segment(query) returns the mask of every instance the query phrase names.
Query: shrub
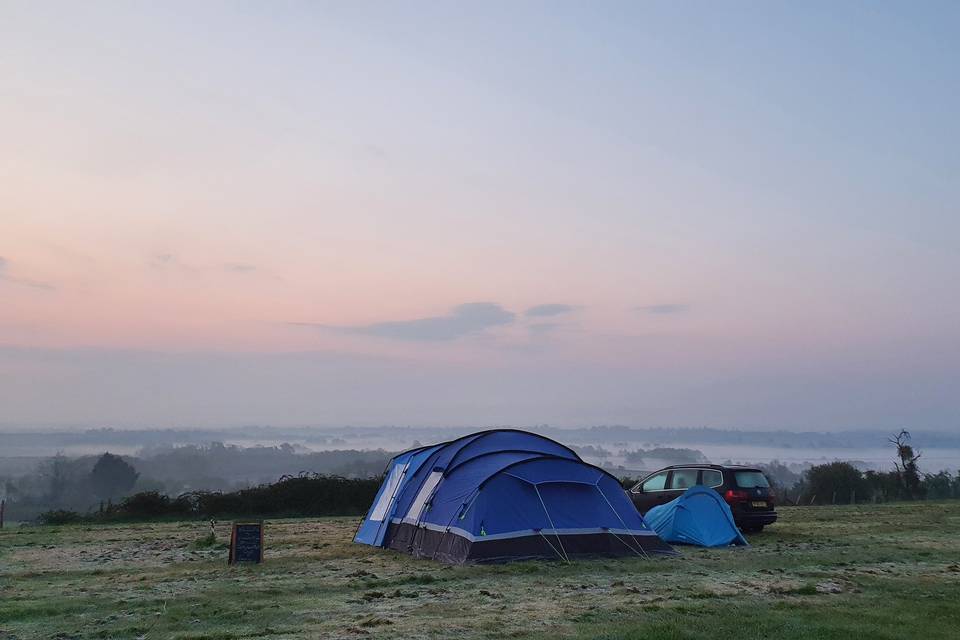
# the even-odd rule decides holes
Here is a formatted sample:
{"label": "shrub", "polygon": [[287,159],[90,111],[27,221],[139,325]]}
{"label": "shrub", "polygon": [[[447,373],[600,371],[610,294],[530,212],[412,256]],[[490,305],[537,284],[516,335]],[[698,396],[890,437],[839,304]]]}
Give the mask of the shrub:
{"label": "shrub", "polygon": [[219,518],[226,517],[315,516],[360,515],[366,512],[376,495],[383,478],[351,479],[334,476],[304,474],[297,476],[285,476],[277,482],[228,493],[216,492],[193,492],[173,498],[155,491],[143,492],[128,497],[116,504],[109,504],[98,513],[83,515],[68,511],[51,511],[42,515],[40,521],[46,524],[59,524],[84,521],[146,520],[189,517]]}
{"label": "shrub", "polygon": [[936,474],[925,474],[923,481],[925,494],[930,498],[936,499],[955,498],[960,496],[960,471],[958,471],[956,476],[952,476],[946,471],[942,471]]}
{"label": "shrub", "polygon": [[86,519],[80,514],[72,511],[62,510],[53,510],[42,513],[38,518],[41,523],[51,525],[61,525],[82,522]]}
{"label": "shrub", "polygon": [[859,470],[848,462],[835,462],[827,464],[814,466],[807,470],[804,475],[805,495],[818,504],[829,504],[834,502],[842,504],[850,503],[852,499],[866,500],[869,496],[870,487]]}
{"label": "shrub", "polygon": [[118,504],[109,508],[107,512],[108,517],[116,517],[122,519],[145,519],[183,515],[189,515],[189,510],[182,509],[182,503],[176,503],[167,496],[155,491],[150,491],[135,494],[124,499]]}
{"label": "shrub", "polygon": [[301,515],[305,516],[358,515],[365,513],[375,497],[381,482],[381,478],[351,479],[334,476],[312,475],[304,474],[299,476],[284,476],[277,483],[244,489],[232,493],[210,492],[198,492],[181,497],[193,505],[193,510],[199,515],[211,517],[227,515],[247,516],[268,515]]}

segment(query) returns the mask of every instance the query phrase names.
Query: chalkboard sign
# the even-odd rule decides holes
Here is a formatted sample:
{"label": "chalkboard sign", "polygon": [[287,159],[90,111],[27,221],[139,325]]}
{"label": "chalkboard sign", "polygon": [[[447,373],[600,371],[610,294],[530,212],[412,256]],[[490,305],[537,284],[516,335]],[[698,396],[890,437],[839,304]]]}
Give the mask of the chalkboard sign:
{"label": "chalkboard sign", "polygon": [[229,558],[229,564],[233,564],[245,562],[259,563],[263,562],[263,525],[261,521],[257,523],[234,523],[232,531]]}

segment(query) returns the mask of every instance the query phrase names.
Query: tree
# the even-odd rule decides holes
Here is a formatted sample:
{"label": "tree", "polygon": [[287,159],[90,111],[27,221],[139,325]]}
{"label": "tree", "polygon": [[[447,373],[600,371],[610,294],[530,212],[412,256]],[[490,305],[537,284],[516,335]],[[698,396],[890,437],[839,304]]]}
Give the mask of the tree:
{"label": "tree", "polygon": [[899,498],[901,494],[899,475],[896,471],[883,471],[869,470],[864,474],[866,482],[869,486],[874,499],[879,499],[884,501]]}
{"label": "tree", "polygon": [[915,452],[912,446],[908,443],[912,437],[907,430],[903,429],[897,434],[887,440],[896,447],[898,460],[894,463],[899,477],[902,490],[902,497],[913,499],[923,496],[924,492],[917,462],[921,456],[921,452]]}
{"label": "tree", "polygon": [[102,499],[108,499],[126,494],[133,488],[139,475],[134,468],[120,457],[106,452],[97,462],[92,469],[90,477],[91,483],[97,496]]}
{"label": "tree", "polygon": [[758,465],[779,494],[785,500],[787,491],[798,484],[802,478],[801,474],[790,469],[787,465],[775,459],[768,463]]}
{"label": "tree", "polygon": [[955,481],[948,471],[943,470],[936,474],[925,474],[924,479],[924,487],[927,496],[933,499],[942,499],[955,497],[956,486]]}
{"label": "tree", "polygon": [[69,462],[62,452],[58,452],[55,456],[47,461],[42,467],[41,473],[46,487],[46,500],[51,504],[58,507],[63,501],[70,482],[68,466]]}
{"label": "tree", "polygon": [[814,466],[807,470],[804,475],[805,495],[810,496],[811,502],[815,497],[817,504],[848,503],[853,499],[864,499],[868,497],[869,486],[858,469],[848,462],[834,462],[827,464]]}

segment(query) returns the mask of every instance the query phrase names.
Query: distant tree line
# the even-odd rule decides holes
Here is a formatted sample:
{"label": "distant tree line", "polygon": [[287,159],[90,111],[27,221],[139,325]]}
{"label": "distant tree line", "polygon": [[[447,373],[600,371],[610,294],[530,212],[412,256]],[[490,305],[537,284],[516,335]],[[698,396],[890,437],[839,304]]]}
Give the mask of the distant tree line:
{"label": "distant tree line", "polygon": [[652,460],[659,463],[676,464],[703,462],[708,461],[703,453],[697,449],[665,447],[656,447],[647,450],[643,449],[632,450],[620,449],[619,454],[628,465],[644,467],[649,465]]}
{"label": "distant tree line", "polygon": [[[71,459],[60,454],[41,463],[35,473],[15,479],[0,479],[0,494],[6,498],[8,520],[38,520],[50,522],[134,520],[168,518],[359,515],[367,511],[378,489],[382,473],[390,454],[384,451],[335,451],[301,454],[291,445],[245,448],[215,444],[158,449],[140,457],[122,457],[108,453]],[[781,503],[812,504],[844,504],[880,501],[960,498],[960,472],[923,473],[919,466],[922,454],[910,445],[911,435],[904,430],[889,439],[896,452],[894,471],[862,471],[850,462],[833,462],[803,469],[776,461],[758,465],[772,482]],[[278,482],[262,482],[255,486],[218,486],[217,474],[228,474],[237,467],[262,476],[278,466],[289,469],[301,465],[315,467],[294,476],[282,476]],[[703,457],[695,450],[663,449],[637,450],[638,456],[669,453],[700,463]],[[631,488],[639,478],[622,478],[624,488]],[[600,448],[583,448],[583,454],[603,452]]]}
{"label": "distant tree line", "polygon": [[791,492],[798,504],[844,504],[898,500],[941,499],[960,498],[960,470],[955,475],[943,470],[934,474],[921,472],[918,462],[922,455],[910,445],[911,436],[908,431],[902,430],[888,439],[896,452],[894,470],[886,472],[870,470],[862,472],[849,462],[840,461],[814,466],[807,470]]}
{"label": "distant tree line", "polygon": [[960,472],[953,475],[946,471],[941,471],[935,474],[922,474],[911,480],[899,471],[881,472],[869,470],[864,473],[848,462],[834,462],[812,467],[805,473],[802,481],[790,491],[798,504],[846,504],[868,502],[883,502],[901,500],[940,499],[960,498]]}
{"label": "distant tree line", "polygon": [[343,450],[311,451],[286,443],[275,446],[262,446],[244,447],[214,442],[204,445],[190,445],[174,447],[154,447],[143,451],[136,462],[137,469],[147,477],[154,479],[162,486],[142,487],[172,494],[202,489],[231,490],[245,486],[272,482],[285,473],[297,473],[301,471],[354,478],[372,477],[381,474],[393,454],[382,450]]}
{"label": "distant tree line", "polygon": [[59,454],[38,463],[34,471],[17,477],[0,478],[0,495],[7,500],[7,520],[30,521],[45,512],[99,513],[120,504],[123,498],[136,494],[169,496],[198,495],[211,496],[236,494],[248,487],[268,484],[287,473],[300,472],[305,476],[326,476],[347,479],[363,479],[380,476],[392,454],[382,450],[365,451],[347,450],[304,452],[289,444],[270,447],[237,447],[214,442],[210,444],[155,448],[143,452],[138,456],[120,456],[109,453],[71,458]]}
{"label": "distant tree line", "polygon": [[6,497],[8,517],[12,520],[32,519],[43,510],[51,508],[79,508],[85,510],[91,505],[129,494],[137,483],[139,474],[132,465],[119,456],[107,453],[96,458],[70,459],[60,454],[39,464],[36,473],[21,478],[4,480],[1,493]]}

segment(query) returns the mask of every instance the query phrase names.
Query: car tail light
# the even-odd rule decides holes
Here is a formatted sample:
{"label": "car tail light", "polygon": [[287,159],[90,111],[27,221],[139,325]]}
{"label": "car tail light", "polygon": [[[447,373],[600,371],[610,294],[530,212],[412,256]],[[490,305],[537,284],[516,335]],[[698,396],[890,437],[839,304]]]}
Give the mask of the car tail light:
{"label": "car tail light", "polygon": [[749,499],[749,495],[746,491],[730,489],[724,495],[725,500],[729,503],[743,502]]}
{"label": "car tail light", "polygon": [[775,492],[771,489],[770,488],[769,493],[767,499],[770,504],[771,507],[774,506],[776,496]]}

